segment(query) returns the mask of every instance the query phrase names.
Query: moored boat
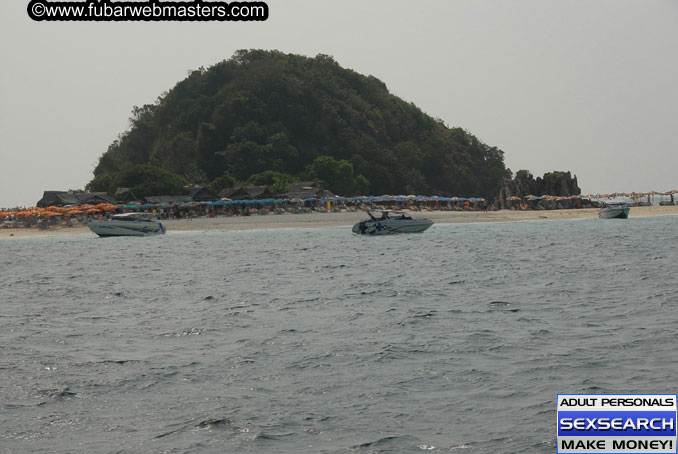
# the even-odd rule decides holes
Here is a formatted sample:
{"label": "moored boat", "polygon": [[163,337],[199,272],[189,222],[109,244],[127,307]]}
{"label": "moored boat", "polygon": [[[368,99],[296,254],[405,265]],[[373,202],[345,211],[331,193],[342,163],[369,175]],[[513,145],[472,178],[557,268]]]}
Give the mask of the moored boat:
{"label": "moored boat", "polygon": [[382,210],[371,210],[366,213],[371,218],[355,224],[352,229],[353,233],[362,234],[383,235],[401,233],[420,233],[428,229],[434,223],[429,219],[414,219],[408,214],[400,211]]}
{"label": "moored boat", "polygon": [[615,204],[608,204],[599,210],[599,219],[627,219],[629,215],[630,209],[627,204],[621,203]]}
{"label": "moored boat", "polygon": [[166,234],[166,229],[162,223],[156,220],[156,215],[152,213],[126,213],[114,215],[111,220],[89,222],[87,225],[93,232],[102,237],[117,236],[147,236],[161,234]]}

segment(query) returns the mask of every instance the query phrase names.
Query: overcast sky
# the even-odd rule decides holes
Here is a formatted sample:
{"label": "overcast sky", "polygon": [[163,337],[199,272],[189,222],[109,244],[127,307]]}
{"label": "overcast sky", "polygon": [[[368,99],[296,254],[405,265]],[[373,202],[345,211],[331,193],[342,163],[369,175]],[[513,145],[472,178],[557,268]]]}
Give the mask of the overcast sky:
{"label": "overcast sky", "polygon": [[678,1],[674,0],[418,0],[269,0],[270,17],[266,22],[162,23],[101,23],[33,22],[26,13],[27,0],[1,0],[0,13],[0,206],[33,205],[45,190],[81,189],[89,180],[99,157],[117,136],[128,128],[132,106],[150,103],[200,65],[207,67],[232,56],[237,49],[260,48],[312,56],[321,53],[332,55],[341,66],[382,79],[391,92],[451,126],[459,126],[505,152],[506,165],[513,170],[530,169],[536,176],[552,170],[570,170],[578,176],[583,193],[678,190]]}

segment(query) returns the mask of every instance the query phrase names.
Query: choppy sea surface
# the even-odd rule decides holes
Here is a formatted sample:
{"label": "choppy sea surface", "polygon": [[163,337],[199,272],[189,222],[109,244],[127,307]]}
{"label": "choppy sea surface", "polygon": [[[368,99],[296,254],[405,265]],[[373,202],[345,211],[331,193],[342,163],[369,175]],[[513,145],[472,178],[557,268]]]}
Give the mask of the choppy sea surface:
{"label": "choppy sea surface", "polygon": [[91,236],[0,239],[0,453],[398,453],[402,452],[543,453],[556,452],[556,393],[675,393],[678,389],[678,284],[678,216],[622,219],[435,225],[423,234],[376,237],[355,236],[348,228],[189,232],[173,232],[154,238],[99,238]]}

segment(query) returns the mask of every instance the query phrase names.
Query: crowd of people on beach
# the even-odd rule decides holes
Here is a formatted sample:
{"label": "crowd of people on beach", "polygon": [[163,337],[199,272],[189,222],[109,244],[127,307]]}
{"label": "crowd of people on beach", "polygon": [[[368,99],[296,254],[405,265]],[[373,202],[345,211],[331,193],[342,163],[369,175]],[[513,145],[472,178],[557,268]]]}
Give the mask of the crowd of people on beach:
{"label": "crowd of people on beach", "polygon": [[127,212],[139,212],[156,213],[159,219],[167,220],[191,220],[195,218],[208,217],[252,216],[364,211],[370,209],[384,209],[418,211],[480,211],[488,209],[483,198],[472,201],[466,200],[456,202],[431,199],[427,201],[400,201],[386,200],[355,203],[345,200],[335,201],[310,200],[297,202],[281,201],[273,203],[266,203],[255,200],[245,200],[226,203],[212,202],[192,202],[176,204],[126,204],[122,205],[106,204],[61,207],[53,206],[42,208],[35,207],[7,209],[0,210],[0,228],[28,228],[47,229],[53,227],[71,227],[83,225],[90,221],[109,219],[115,214]]}
{"label": "crowd of people on beach", "polygon": [[[524,198],[512,197],[505,200],[503,206],[499,207],[496,202],[490,206],[484,198],[426,197],[381,196],[377,197],[296,200],[279,199],[254,200],[234,200],[226,199],[211,201],[176,203],[129,203],[123,204],[101,203],[96,205],[58,206],[0,209],[0,228],[28,228],[47,229],[55,227],[67,227],[84,226],[89,221],[109,219],[115,214],[129,212],[156,213],[160,220],[185,220],[190,221],[196,218],[275,215],[365,211],[369,209],[380,209],[414,211],[481,211],[502,209],[519,210],[549,210],[587,208],[595,208],[604,204],[605,198],[597,199],[581,196],[564,197],[546,196],[529,196]],[[636,204],[647,203],[638,198]],[[604,197],[619,197],[620,193]]]}

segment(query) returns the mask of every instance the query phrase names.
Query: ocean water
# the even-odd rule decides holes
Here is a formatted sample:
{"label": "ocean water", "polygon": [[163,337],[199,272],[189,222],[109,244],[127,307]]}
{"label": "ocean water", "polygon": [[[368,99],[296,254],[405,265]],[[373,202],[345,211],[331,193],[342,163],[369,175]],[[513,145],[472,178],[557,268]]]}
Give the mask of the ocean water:
{"label": "ocean water", "polygon": [[90,236],[0,239],[0,453],[398,453],[402,452],[553,453],[556,446],[556,393],[675,393],[678,389],[678,284],[678,216],[626,219],[435,225],[424,234],[381,237],[354,236],[348,228],[251,231],[170,232],[162,238],[101,238]]}

